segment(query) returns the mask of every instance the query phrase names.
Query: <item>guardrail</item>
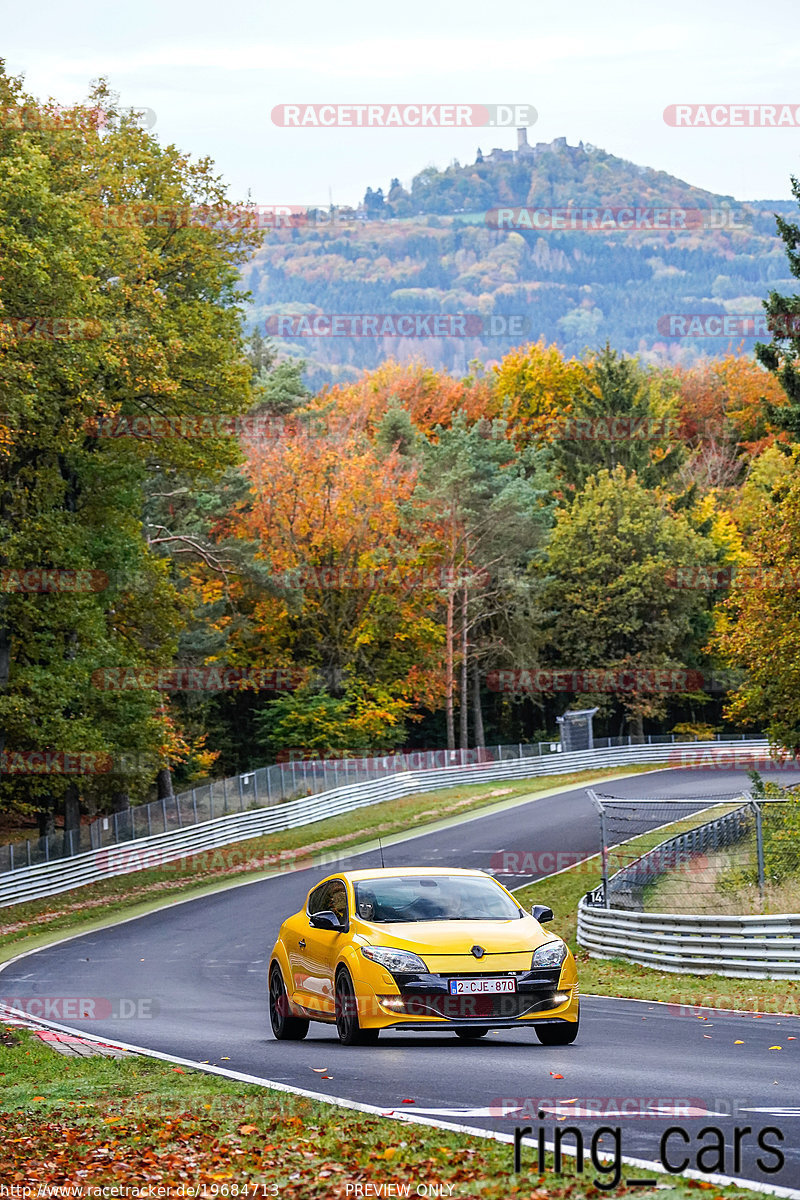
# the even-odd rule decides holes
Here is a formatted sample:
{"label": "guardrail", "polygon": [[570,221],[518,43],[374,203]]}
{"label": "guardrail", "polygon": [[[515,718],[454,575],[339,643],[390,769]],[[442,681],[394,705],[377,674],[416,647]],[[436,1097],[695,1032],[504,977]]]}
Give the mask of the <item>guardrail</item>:
{"label": "guardrail", "polygon": [[238,812],[184,828],[141,837],[118,846],[93,850],[54,862],[26,866],[0,876],[0,907],[56,894],[98,880],[127,874],[146,866],[160,865],[207,850],[320,820],[375,803],[420,792],[466,784],[564,774],[575,770],[622,766],[654,762],[677,766],[697,761],[700,766],[712,748],[717,764],[738,766],[758,755],[767,756],[769,749],[765,738],[744,742],[642,744],[549,755],[543,759],[529,757],[389,775],[260,809]]}
{"label": "guardrail", "polygon": [[[728,978],[793,979],[800,977],[800,914],[744,915],[654,913],[639,911],[642,888],[660,875],[704,853],[736,844],[758,824],[752,801],[728,813],[660,843],[607,880],[607,901],[615,907],[605,907],[601,896],[592,893],[578,903],[577,941],[595,957],[607,959],[620,958],[668,973],[703,973],[711,971]],[[762,799],[758,803],[779,803]]]}
{"label": "guardrail", "polygon": [[[429,750],[366,758],[291,761],[258,768],[233,777],[213,781],[172,796],[104,815],[84,826],[13,844],[0,845],[0,875],[6,872],[80,854],[89,849],[97,849],[172,830],[176,831],[235,812],[281,804],[288,800],[399,773],[453,766],[464,766],[524,758],[548,758],[563,751],[560,742],[541,742],[454,750]],[[631,737],[594,739],[595,749],[630,746],[638,743]],[[647,735],[646,745],[675,744],[675,735]],[[715,746],[733,744],[734,738],[715,742]]]}
{"label": "guardrail", "polygon": [[[524,757],[544,757],[562,751],[558,741],[454,750],[431,750],[364,758],[297,759],[262,767],[234,776],[206,783],[170,797],[108,813],[83,826],[15,844],[0,845],[0,873],[75,855],[89,849],[96,849],[191,826],[235,812],[272,806],[297,798],[398,773],[449,766],[459,766]],[[630,744],[630,738],[609,740],[609,744]],[[655,740],[670,741],[669,735]]]}
{"label": "guardrail", "polygon": [[590,906],[582,899],[578,912],[578,943],[598,958],[620,958],[671,973],[714,973],[731,978],[792,979],[800,978],[800,914],[761,916],[738,916],[631,912]]}

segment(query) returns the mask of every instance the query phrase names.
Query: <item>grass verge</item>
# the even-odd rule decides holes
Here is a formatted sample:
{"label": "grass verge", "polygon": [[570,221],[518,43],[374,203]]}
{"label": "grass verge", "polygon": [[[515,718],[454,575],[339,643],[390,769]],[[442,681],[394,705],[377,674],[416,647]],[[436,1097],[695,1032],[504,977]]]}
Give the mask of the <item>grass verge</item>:
{"label": "grass verge", "polygon": [[[587,771],[515,781],[477,784],[415,795],[370,806],[321,821],[191,855],[170,862],[152,863],[148,867],[51,897],[0,908],[0,962],[53,940],[54,936],[79,932],[110,923],[114,918],[134,916],[167,903],[172,896],[188,897],[244,880],[323,861],[326,857],[367,847],[379,835],[387,846],[394,836],[431,833],[441,822],[509,806],[524,799],[590,782],[659,769],[658,764],[629,767],[610,775],[607,769]],[[128,866],[142,860],[143,852],[135,843],[110,848],[109,854],[127,858]]]}
{"label": "grass verge", "polygon": [[[507,1198],[583,1200],[600,1195],[594,1181],[609,1182],[614,1170],[597,1171],[589,1160],[579,1176],[570,1158],[563,1161],[563,1174],[524,1171],[514,1176],[512,1145],[461,1133],[390,1120],[167,1065],[152,1059],[62,1058],[25,1031],[3,1032],[0,1024],[0,1179],[19,1188],[15,1195],[47,1195],[46,1186],[77,1189],[60,1195],[92,1196],[91,1188],[114,1187],[107,1195],[143,1194],[182,1197],[278,1196],[309,1200],[371,1195],[451,1195],[457,1199],[503,1200]],[[655,1174],[659,1188],[636,1188],[635,1196],[649,1200],[682,1200],[703,1190],[730,1200],[755,1198],[754,1191]],[[646,1175],[642,1168],[622,1166],[622,1179]],[[623,1185],[601,1193],[610,1196],[634,1195]],[[535,1160],[533,1148],[523,1146],[523,1168]]]}

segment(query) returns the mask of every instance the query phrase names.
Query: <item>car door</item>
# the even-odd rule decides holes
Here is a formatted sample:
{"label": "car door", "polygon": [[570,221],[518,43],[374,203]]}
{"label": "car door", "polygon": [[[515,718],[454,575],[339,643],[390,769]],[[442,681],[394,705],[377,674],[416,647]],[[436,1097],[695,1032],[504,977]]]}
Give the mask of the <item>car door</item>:
{"label": "car door", "polygon": [[346,934],[340,931],[315,928],[311,923],[311,915],[328,910],[335,911],[346,930],[349,924],[346,887],[342,880],[329,880],[312,891],[309,897],[305,919],[301,924],[301,932],[296,953],[296,963],[291,963],[297,991],[296,999],[305,1006],[330,1015],[334,1015],[334,995],[333,978],[336,960]]}

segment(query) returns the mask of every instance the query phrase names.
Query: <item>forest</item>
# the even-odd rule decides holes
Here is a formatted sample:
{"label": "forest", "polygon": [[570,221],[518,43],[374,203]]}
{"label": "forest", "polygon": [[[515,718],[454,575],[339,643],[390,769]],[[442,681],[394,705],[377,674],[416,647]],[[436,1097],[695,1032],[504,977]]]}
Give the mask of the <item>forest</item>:
{"label": "forest", "polygon": [[[669,316],[677,314],[758,315],[769,292],[792,286],[784,249],[776,230],[775,215],[791,216],[791,203],[767,200],[742,204],[589,146],[568,147],[562,140],[514,159],[511,151],[496,161],[488,156],[470,166],[425,167],[404,190],[395,178],[386,192],[369,187],[360,208],[311,209],[297,221],[275,222],[243,273],[252,298],[248,319],[263,334],[275,325],[280,353],[306,362],[305,377],[310,388],[353,381],[391,356],[405,362],[419,360],[455,375],[467,375],[470,361],[497,362],[520,341],[508,320],[515,318],[533,343],[543,338],[571,358],[606,342],[647,362],[693,363],[703,357],[753,351],[757,337],[669,336]],[[280,336],[280,316],[349,314],[473,314],[484,319],[485,329],[460,338]],[[591,211],[620,213],[622,206],[652,213],[655,206],[673,217],[664,228],[626,228],[611,222],[593,232],[572,220],[547,220],[548,214]],[[502,206],[512,206],[513,218],[497,220]]]}
{"label": "forest", "polygon": [[[800,341],[781,318],[800,311],[800,298],[771,289],[765,310],[775,336],[750,356],[743,349],[690,362],[658,362],[630,354],[599,326],[576,354],[539,335],[455,372],[422,359],[391,356],[351,378],[316,387],[299,360],[253,326],[252,273],[278,246],[271,234],[223,218],[231,206],[212,165],[160,145],[133,113],[119,112],[101,83],[88,111],[104,111],[104,121],[5,123],[0,130],[0,478],[0,810],[39,815],[43,832],[56,813],[106,811],[281,758],[335,756],[552,739],[565,709],[597,706],[596,733],[756,731],[789,748],[800,746],[796,585],[800,544]],[[779,216],[761,283],[798,276],[798,226]],[[143,199],[171,213],[202,205],[214,217],[203,222],[96,219],[107,206],[139,213]],[[338,287],[358,307],[355,287],[337,260],[304,284],[320,308]],[[7,112],[33,104],[15,80],[0,75],[0,104]],[[292,231],[279,246],[286,269],[309,258]],[[509,236],[495,264],[531,253]],[[441,239],[494,237],[486,230],[442,230]],[[425,230],[408,253],[429,255]],[[632,251],[620,288],[640,260]]]}

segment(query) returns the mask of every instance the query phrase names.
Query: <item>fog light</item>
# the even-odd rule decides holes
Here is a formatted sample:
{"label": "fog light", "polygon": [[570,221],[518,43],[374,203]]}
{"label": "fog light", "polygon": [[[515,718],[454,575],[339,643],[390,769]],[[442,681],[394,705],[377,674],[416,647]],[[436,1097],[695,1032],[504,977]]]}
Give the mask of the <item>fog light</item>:
{"label": "fog light", "polygon": [[382,996],[378,998],[382,1007],[390,1011],[397,1012],[405,1012],[405,1003],[402,997],[396,996]]}

